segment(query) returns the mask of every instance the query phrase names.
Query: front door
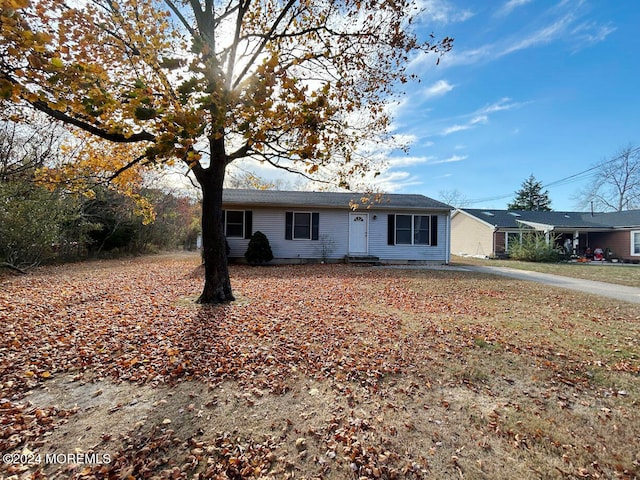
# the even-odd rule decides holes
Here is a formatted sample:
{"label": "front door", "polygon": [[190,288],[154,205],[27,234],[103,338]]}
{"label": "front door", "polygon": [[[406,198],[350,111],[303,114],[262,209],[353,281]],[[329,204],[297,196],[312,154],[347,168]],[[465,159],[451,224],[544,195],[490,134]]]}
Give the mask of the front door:
{"label": "front door", "polygon": [[350,222],[349,227],[349,254],[368,254],[368,214],[356,213],[350,213],[349,218]]}

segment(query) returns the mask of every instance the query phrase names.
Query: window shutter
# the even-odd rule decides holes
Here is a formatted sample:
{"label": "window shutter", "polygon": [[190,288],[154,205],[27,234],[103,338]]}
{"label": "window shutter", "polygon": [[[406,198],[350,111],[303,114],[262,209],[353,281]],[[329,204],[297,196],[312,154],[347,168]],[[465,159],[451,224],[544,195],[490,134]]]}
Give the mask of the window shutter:
{"label": "window shutter", "polygon": [[318,240],[319,238],[319,213],[312,213],[312,216],[311,221],[312,219],[311,232],[312,240]]}
{"label": "window shutter", "polygon": [[286,212],[285,217],[285,239],[290,240],[292,239],[293,221],[293,212]]}
{"label": "window shutter", "polygon": [[252,235],[252,211],[245,211],[244,214],[244,221],[245,219],[244,228],[244,238],[246,239],[250,239]]}
{"label": "window shutter", "polygon": [[437,246],[438,242],[437,240],[438,238],[438,216],[434,215],[432,217],[431,215],[430,230],[430,245],[433,246]]}
{"label": "window shutter", "polygon": [[388,217],[388,245],[394,245],[395,243],[395,215],[393,214],[389,214]]}

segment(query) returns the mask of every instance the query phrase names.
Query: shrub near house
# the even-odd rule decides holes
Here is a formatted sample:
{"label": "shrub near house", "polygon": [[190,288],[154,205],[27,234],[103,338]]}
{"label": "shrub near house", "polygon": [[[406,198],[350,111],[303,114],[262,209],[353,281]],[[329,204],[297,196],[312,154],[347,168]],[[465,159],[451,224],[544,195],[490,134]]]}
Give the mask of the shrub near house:
{"label": "shrub near house", "polygon": [[273,259],[273,254],[267,237],[262,232],[256,231],[252,236],[249,242],[247,250],[245,253],[245,258],[250,265],[259,265],[267,263]]}

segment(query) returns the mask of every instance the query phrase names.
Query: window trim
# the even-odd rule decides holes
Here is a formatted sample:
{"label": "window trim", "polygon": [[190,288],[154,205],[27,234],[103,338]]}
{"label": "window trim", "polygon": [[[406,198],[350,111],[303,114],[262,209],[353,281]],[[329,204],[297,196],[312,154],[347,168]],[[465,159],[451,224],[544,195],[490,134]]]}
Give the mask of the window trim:
{"label": "window trim", "polygon": [[[640,256],[640,230],[632,230],[630,233],[630,255],[633,256]],[[638,249],[637,253],[634,248],[637,244]]]}
{"label": "window trim", "polygon": [[[225,237],[239,239],[247,239],[251,238],[252,232],[252,210],[228,210],[224,209],[223,212],[223,225],[224,233]],[[242,213],[241,234],[239,235],[228,235],[228,212]],[[236,222],[234,225],[238,225]]]}
{"label": "window trim", "polygon": [[[434,247],[438,245],[438,222],[439,216],[436,214],[401,213],[388,214],[388,245],[412,246],[421,247],[430,246]],[[397,216],[410,217],[410,226],[411,224],[410,235],[411,243],[398,243],[398,223]],[[427,243],[415,243],[416,235],[417,232],[415,228],[416,224],[416,217],[428,217],[428,228]]]}
{"label": "window trim", "polygon": [[[232,238],[244,238],[245,215],[243,210],[225,210],[224,219],[224,229],[225,237]],[[229,213],[240,213],[242,217],[240,224],[234,222],[232,225],[237,227],[239,224],[241,233],[238,235],[232,235],[228,233],[230,223],[229,220]]]}
{"label": "window trim", "polygon": [[[285,240],[304,241],[314,241],[319,239],[319,212],[302,210],[300,211],[289,211],[285,212]],[[296,224],[296,215],[309,215],[309,237],[299,237],[295,236]]]}
{"label": "window trim", "polygon": [[[292,229],[291,234],[292,240],[311,240],[313,236],[313,230],[312,226],[313,222],[313,212],[307,211],[294,211],[292,218]],[[296,237],[296,217],[301,215],[308,215],[308,222],[309,237]],[[308,225],[304,225],[305,229]]]}

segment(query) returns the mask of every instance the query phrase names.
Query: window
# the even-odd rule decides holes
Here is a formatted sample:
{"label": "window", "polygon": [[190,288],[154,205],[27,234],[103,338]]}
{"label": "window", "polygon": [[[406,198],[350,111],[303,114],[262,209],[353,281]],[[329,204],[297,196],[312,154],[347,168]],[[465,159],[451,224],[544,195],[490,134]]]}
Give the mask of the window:
{"label": "window", "polygon": [[396,215],[396,244],[412,244],[412,216],[408,215]]}
{"label": "window", "polygon": [[413,216],[413,244],[428,245],[429,243],[430,216]]}
{"label": "window", "polygon": [[285,239],[294,240],[318,240],[319,236],[319,213],[311,212],[286,212],[285,231]]}
{"label": "window", "polygon": [[225,236],[235,238],[250,238],[252,233],[252,211],[224,211],[224,220]]}
{"label": "window", "polygon": [[311,239],[311,213],[294,213],[293,220],[293,239]]}
{"label": "window", "polygon": [[433,215],[388,215],[388,245],[426,245],[437,246],[437,216]]}
{"label": "window", "polygon": [[636,256],[640,256],[640,231],[632,231],[631,234],[631,255]]}

